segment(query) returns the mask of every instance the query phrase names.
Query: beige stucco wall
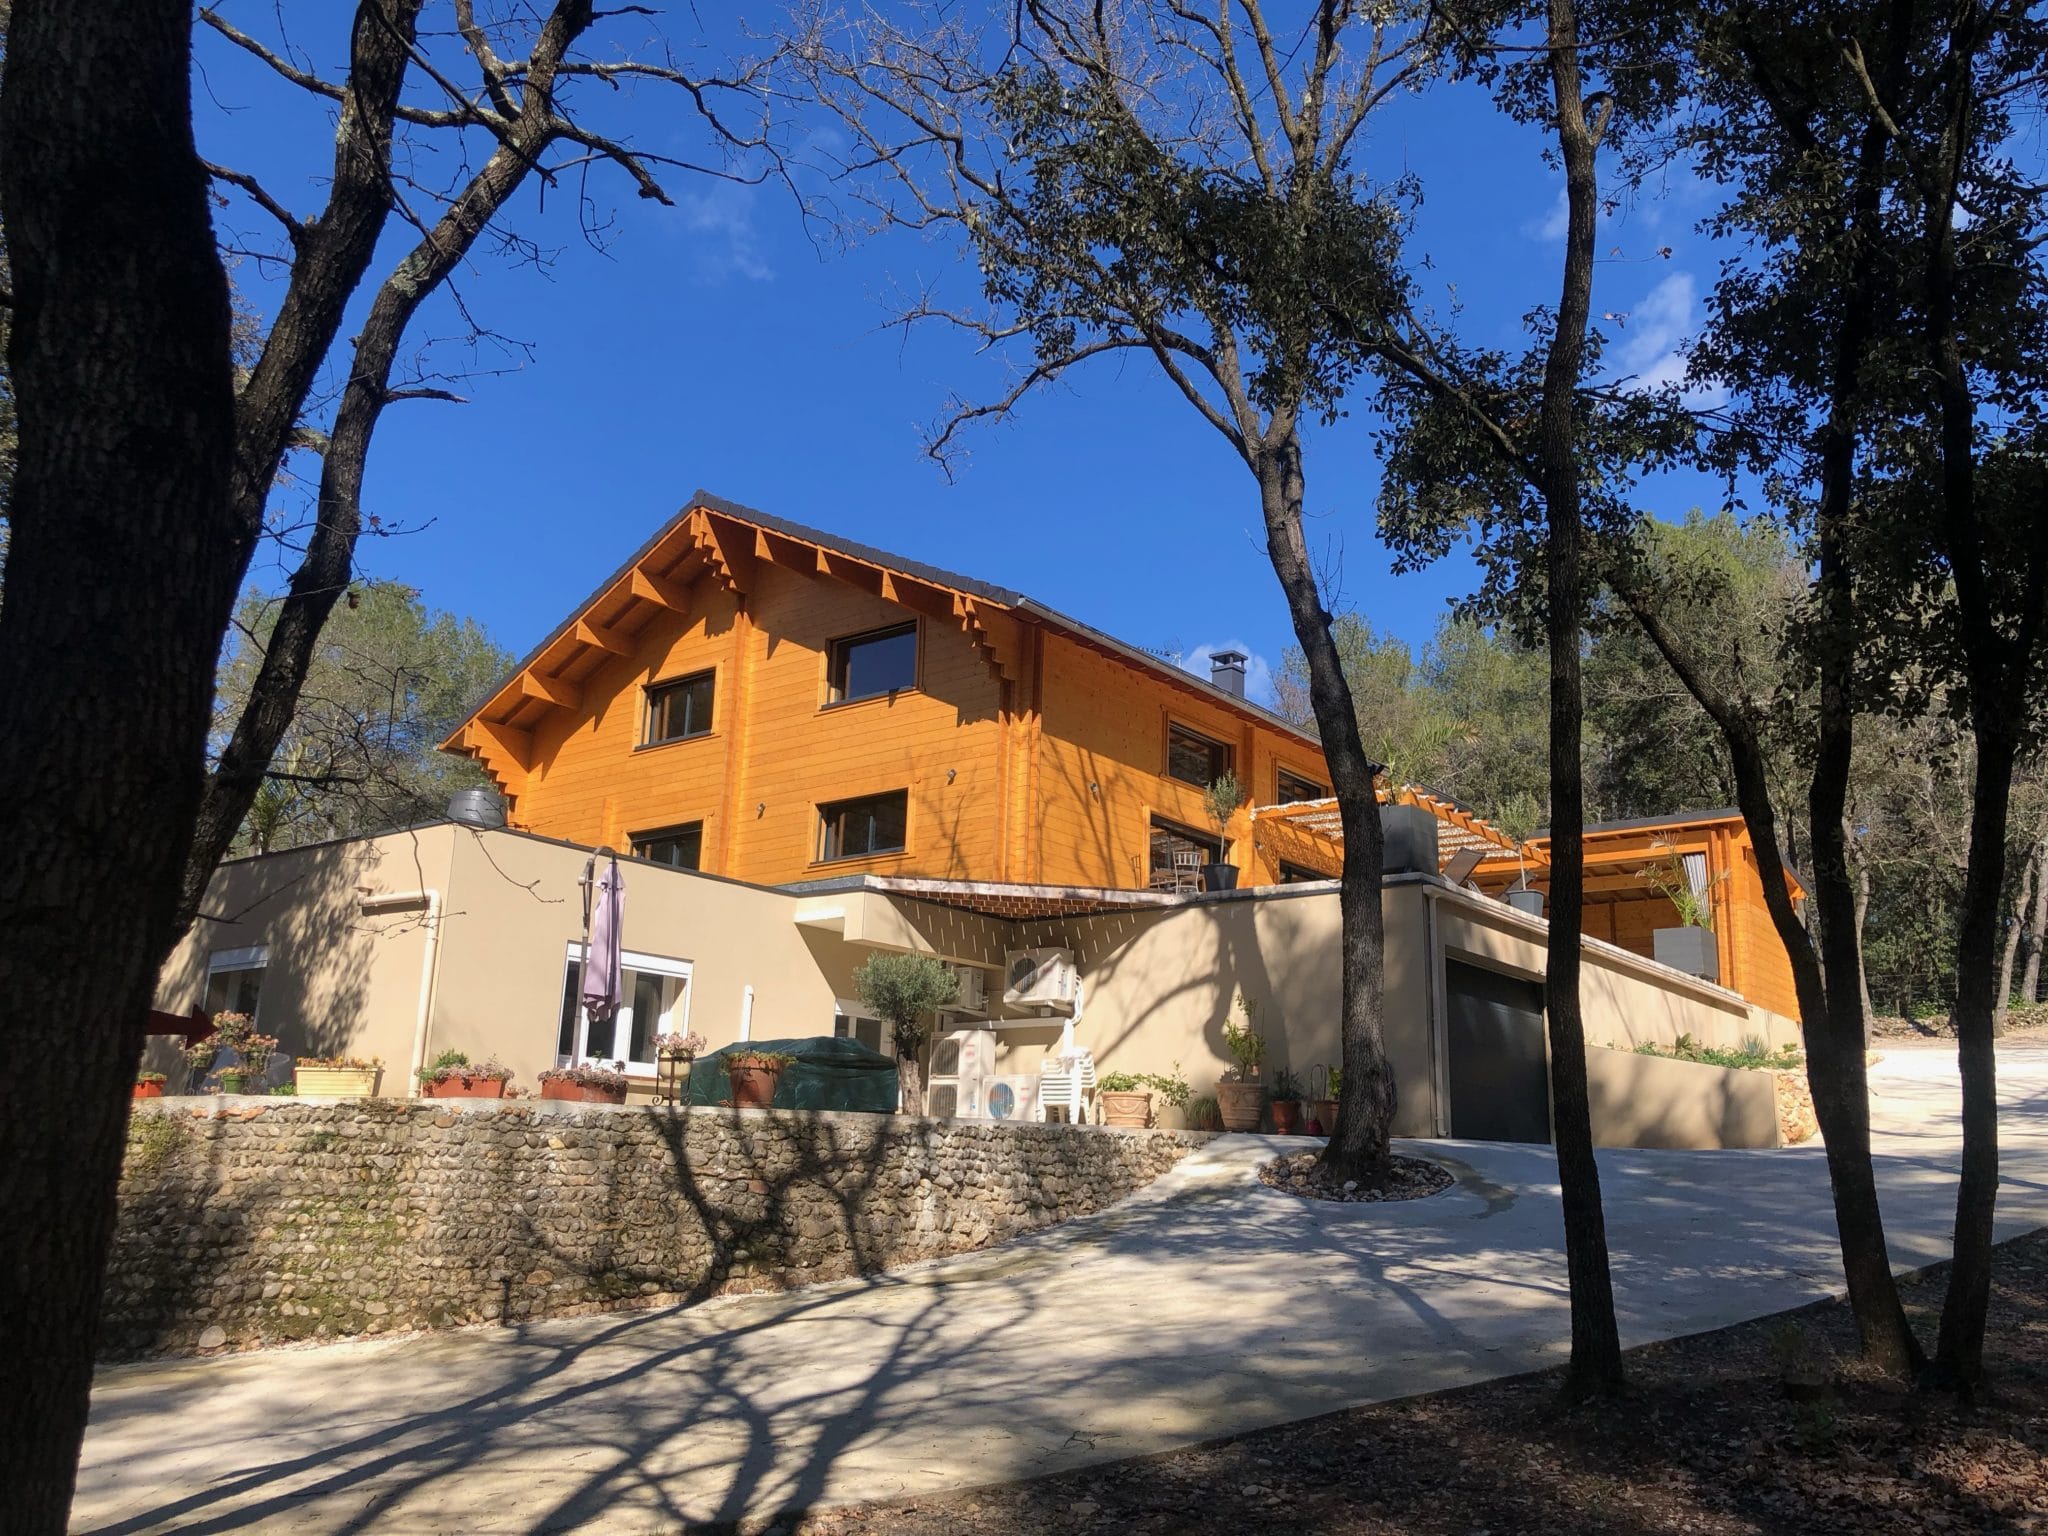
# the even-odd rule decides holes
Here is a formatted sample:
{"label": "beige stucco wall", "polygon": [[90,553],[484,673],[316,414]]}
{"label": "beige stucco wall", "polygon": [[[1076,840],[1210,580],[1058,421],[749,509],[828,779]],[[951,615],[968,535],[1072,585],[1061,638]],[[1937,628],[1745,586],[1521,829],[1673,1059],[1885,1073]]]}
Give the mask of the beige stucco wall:
{"label": "beige stucco wall", "polygon": [[1588,1088],[1595,1145],[1697,1149],[1776,1147],[1780,1142],[1774,1080],[1770,1072],[1720,1067],[1595,1047],[1588,1050]]}
{"label": "beige stucco wall", "polygon": [[[443,825],[226,863],[214,875],[199,917],[166,966],[159,984],[158,1007],[189,1013],[205,1000],[209,954],[264,944],[270,951],[257,1014],[258,1028],[281,1039],[272,1079],[288,1078],[293,1056],[339,1054],[382,1058],[387,1068],[381,1091],[401,1093],[418,1023],[418,1003],[428,930],[424,905],[365,912],[362,888],[387,893],[447,888],[457,829]],[[152,1041],[149,1064],[181,1081],[182,1066],[168,1042]]]}

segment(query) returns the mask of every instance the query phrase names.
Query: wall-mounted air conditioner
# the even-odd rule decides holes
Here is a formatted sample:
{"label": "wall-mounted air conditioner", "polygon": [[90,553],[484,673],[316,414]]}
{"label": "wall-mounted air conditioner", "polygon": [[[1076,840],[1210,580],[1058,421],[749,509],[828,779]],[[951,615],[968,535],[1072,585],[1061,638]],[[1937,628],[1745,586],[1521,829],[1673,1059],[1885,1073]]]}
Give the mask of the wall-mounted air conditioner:
{"label": "wall-mounted air conditioner", "polygon": [[987,1008],[987,973],[982,967],[948,962],[945,967],[954,978],[957,986],[956,996],[948,1006],[949,1011],[981,1015]]}
{"label": "wall-mounted air conditioner", "polygon": [[1004,1001],[1010,1007],[1036,1007],[1068,1012],[1074,1011],[1078,987],[1078,974],[1072,951],[1061,948],[1040,948],[1010,952],[1008,957]]}
{"label": "wall-mounted air conditioner", "polygon": [[949,1032],[934,1041],[931,1054],[927,1112],[934,1117],[980,1118],[987,1114],[986,1087],[995,1077],[996,1034],[988,1029],[962,1029]]}

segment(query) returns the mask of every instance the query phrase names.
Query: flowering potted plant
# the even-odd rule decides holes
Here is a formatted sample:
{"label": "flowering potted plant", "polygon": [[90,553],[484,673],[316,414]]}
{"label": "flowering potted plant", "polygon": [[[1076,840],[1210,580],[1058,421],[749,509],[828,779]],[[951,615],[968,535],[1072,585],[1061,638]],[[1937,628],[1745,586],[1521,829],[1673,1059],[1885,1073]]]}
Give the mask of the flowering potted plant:
{"label": "flowering potted plant", "polygon": [[442,1052],[431,1065],[418,1070],[422,1096],[429,1098],[502,1098],[513,1072],[493,1059],[476,1065],[461,1051],[451,1050]]}
{"label": "flowering potted plant", "polygon": [[797,1060],[792,1054],[741,1049],[732,1052],[724,1059],[732,1091],[732,1104],[736,1107],[771,1107],[782,1071]]}
{"label": "flowering potted plant", "polygon": [[214,1016],[212,1034],[185,1049],[187,1061],[203,1076],[213,1065],[223,1050],[233,1053],[234,1059],[219,1069],[220,1092],[240,1095],[253,1080],[260,1082],[278,1042],[277,1038],[256,1033],[252,1016],[236,1012],[221,1012]]}
{"label": "flowering potted plant", "polygon": [[541,1098],[547,1100],[623,1105],[629,1083],[626,1074],[617,1067],[594,1063],[580,1063],[540,1073]]}
{"label": "flowering potted plant", "polygon": [[374,1093],[382,1063],[376,1058],[364,1059],[336,1055],[296,1058],[295,1087],[298,1095],[319,1095],[346,1098],[368,1098]]}
{"label": "flowering potted plant", "polygon": [[166,1079],[165,1074],[152,1072],[137,1072],[131,1096],[135,1099],[157,1098],[163,1096]]}
{"label": "flowering potted plant", "polygon": [[704,1049],[707,1040],[699,1033],[664,1032],[657,1035],[657,1050],[661,1057],[689,1061],[694,1060]]}
{"label": "flowering potted plant", "polygon": [[1257,1131],[1263,1113],[1264,1089],[1258,1078],[1266,1044],[1263,1032],[1257,1028],[1257,1005],[1239,990],[1234,999],[1234,1009],[1244,1017],[1242,1023],[1228,1016],[1224,1023],[1224,1040],[1235,1064],[1217,1084],[1216,1094],[1225,1131],[1235,1132]]}

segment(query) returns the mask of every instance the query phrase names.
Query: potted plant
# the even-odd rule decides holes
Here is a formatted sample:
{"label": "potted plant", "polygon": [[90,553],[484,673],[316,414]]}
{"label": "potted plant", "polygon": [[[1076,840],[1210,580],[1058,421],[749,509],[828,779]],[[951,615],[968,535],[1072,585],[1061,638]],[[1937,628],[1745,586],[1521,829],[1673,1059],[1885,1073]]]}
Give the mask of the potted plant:
{"label": "potted plant", "polygon": [[729,1052],[724,1059],[732,1091],[731,1100],[734,1107],[771,1107],[781,1074],[798,1059],[789,1053],[750,1050],[744,1047]]}
{"label": "potted plant", "polygon": [[218,1070],[220,1091],[225,1094],[242,1094],[254,1081],[259,1085],[278,1042],[276,1037],[256,1033],[251,1015],[235,1012],[224,1012],[214,1015],[214,1031],[201,1042],[187,1048],[187,1058],[203,1075],[224,1050],[233,1053],[233,1059]]}
{"label": "potted plant", "polygon": [[374,1093],[382,1065],[379,1059],[362,1059],[339,1055],[297,1058],[294,1077],[296,1091],[300,1095],[315,1095],[345,1098],[368,1098]]}
{"label": "potted plant", "polygon": [[1320,1124],[1320,1134],[1334,1136],[1341,1093],[1342,1065],[1333,1064],[1322,1070],[1327,1081],[1323,1095],[1314,1097],[1311,1104],[1312,1119]]}
{"label": "potted plant", "polygon": [[579,1063],[570,1066],[547,1070],[540,1074],[541,1098],[546,1100],[623,1105],[629,1083],[626,1074],[618,1067],[592,1063]]}
{"label": "potted plant", "polygon": [[1224,860],[1227,855],[1229,823],[1248,797],[1245,787],[1233,772],[1227,771],[1208,785],[1204,793],[1204,803],[1207,814],[1217,827],[1221,849],[1218,861],[1202,866],[1200,873],[1204,891],[1231,891],[1237,885],[1238,869]]}
{"label": "potted plant", "polygon": [[[1172,1118],[1178,1118],[1184,1127],[1187,1123],[1187,1112],[1190,1102],[1191,1088],[1177,1060],[1169,1074],[1143,1074],[1144,1081],[1153,1091],[1160,1106],[1175,1113]],[[1171,1119],[1155,1110],[1155,1125],[1171,1126]]]}
{"label": "potted plant", "polygon": [[138,1072],[133,1085],[132,1096],[136,1100],[162,1097],[167,1079],[165,1074],[152,1072]]}
{"label": "potted plant", "polygon": [[1213,1096],[1199,1096],[1191,1099],[1186,1107],[1188,1129],[1200,1132],[1215,1132],[1224,1129],[1218,1102]]}
{"label": "potted plant", "polygon": [[1667,858],[1639,871],[1640,878],[1671,901],[1681,926],[1652,930],[1653,956],[1659,964],[1711,981],[1719,980],[1718,945],[1713,931],[1712,886],[1728,876],[1724,874],[1695,888],[1681,852],[1670,846]]}
{"label": "potted plant", "polygon": [[1290,1069],[1284,1069],[1277,1073],[1272,1086],[1271,1109],[1276,1133],[1284,1135],[1297,1134],[1299,1127],[1303,1088],[1300,1078]]}
{"label": "potted plant", "polygon": [[433,1063],[417,1072],[423,1098],[503,1098],[507,1084],[513,1075],[510,1069],[492,1059],[480,1064],[472,1064],[466,1054],[457,1050],[449,1050],[440,1054]]}
{"label": "potted plant", "polygon": [[1234,997],[1234,1010],[1244,1016],[1241,1025],[1235,1017],[1226,1017],[1224,1025],[1225,1044],[1235,1064],[1217,1084],[1216,1094],[1225,1131],[1239,1132],[1257,1131],[1263,1115],[1264,1088],[1258,1079],[1265,1048],[1265,1036],[1257,1027],[1257,1005],[1239,990]]}
{"label": "potted plant", "polygon": [[666,1105],[686,1104],[692,1063],[705,1047],[705,1038],[699,1033],[670,1031],[659,1033],[656,1038],[657,1057],[656,1100]]}
{"label": "potted plant", "polygon": [[1099,1077],[1097,1088],[1106,1124],[1113,1127],[1145,1129],[1151,1122],[1152,1094],[1147,1086],[1148,1080],[1145,1076],[1126,1072],[1111,1072]]}
{"label": "potted plant", "polygon": [[853,975],[857,998],[890,1028],[898,1059],[900,1112],[922,1114],[924,1107],[920,1054],[930,1034],[930,1017],[956,999],[958,979],[932,955],[906,952],[876,951]]}
{"label": "potted plant", "polygon": [[1527,843],[1543,819],[1544,805],[1533,795],[1525,792],[1512,797],[1489,818],[1496,827],[1515,843],[1519,872],[1517,882],[1503,894],[1503,899],[1513,908],[1526,914],[1540,917],[1544,915],[1545,893],[1530,886],[1527,864]]}

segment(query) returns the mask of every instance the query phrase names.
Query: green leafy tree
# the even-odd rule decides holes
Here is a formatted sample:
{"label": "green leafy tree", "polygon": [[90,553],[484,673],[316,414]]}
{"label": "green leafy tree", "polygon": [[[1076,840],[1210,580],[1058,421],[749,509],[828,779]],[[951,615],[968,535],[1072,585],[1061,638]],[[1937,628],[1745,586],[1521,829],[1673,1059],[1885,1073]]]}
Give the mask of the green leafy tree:
{"label": "green leafy tree", "polygon": [[[428,609],[413,588],[389,580],[359,583],[329,617],[308,667],[295,714],[236,840],[240,851],[262,852],[323,839],[376,832],[439,816],[454,790],[489,784],[475,763],[439,752],[436,745],[504,678],[513,660],[475,621]],[[221,670],[215,710],[223,735],[245,708],[273,629],[280,599],[254,592],[245,597],[237,614],[233,649]]]}
{"label": "green leafy tree", "polygon": [[925,953],[876,951],[855,971],[853,979],[858,999],[890,1027],[897,1055],[902,1109],[907,1113],[923,1113],[924,1105],[921,1065],[922,1054],[929,1041],[935,1012],[953,1002],[958,992],[957,980],[941,961]]}
{"label": "green leafy tree", "polygon": [[1027,0],[1014,7],[938,3],[867,9],[851,22],[827,5],[806,5],[786,43],[814,99],[834,116],[847,153],[834,169],[870,224],[959,238],[981,281],[977,302],[920,294],[900,318],[954,325],[1016,366],[1010,381],[980,403],[957,399],[931,434],[928,450],[945,462],[968,423],[1006,420],[1032,391],[1095,361],[1147,361],[1244,468],[1298,645],[1343,827],[1340,1029],[1346,1090],[1325,1160],[1343,1176],[1376,1182],[1388,1173],[1395,1084],[1384,1046],[1383,842],[1374,778],[1303,523],[1309,492],[1306,434],[1313,423],[1334,421],[1370,353],[1353,319],[1400,302],[1398,255],[1408,213],[1401,186],[1370,183],[1354,159],[1376,110],[1434,73],[1442,40],[1440,14],[1423,4],[1370,8],[1329,0],[1280,16],[1262,0],[1100,5],[1088,0]]}

